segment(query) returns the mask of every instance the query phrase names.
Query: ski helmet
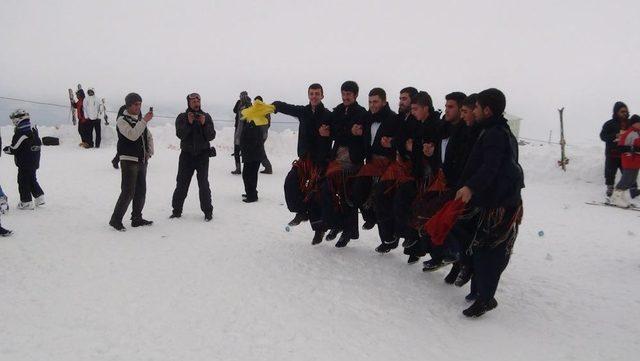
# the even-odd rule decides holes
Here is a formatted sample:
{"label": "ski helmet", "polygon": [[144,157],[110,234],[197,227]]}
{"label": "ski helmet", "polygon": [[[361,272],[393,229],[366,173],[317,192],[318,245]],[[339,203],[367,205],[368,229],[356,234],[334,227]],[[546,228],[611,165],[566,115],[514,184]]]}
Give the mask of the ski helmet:
{"label": "ski helmet", "polygon": [[31,119],[29,114],[26,110],[22,109],[18,109],[16,110],[10,114],[10,118],[14,125],[16,126],[22,121],[27,119]]}

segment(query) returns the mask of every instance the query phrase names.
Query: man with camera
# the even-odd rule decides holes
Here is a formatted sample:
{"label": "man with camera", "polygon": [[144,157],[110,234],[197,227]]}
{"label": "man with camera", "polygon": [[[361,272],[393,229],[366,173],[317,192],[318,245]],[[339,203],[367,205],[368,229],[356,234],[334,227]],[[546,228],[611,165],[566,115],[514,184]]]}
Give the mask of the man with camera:
{"label": "man with camera", "polygon": [[212,217],[212,205],[210,185],[208,180],[209,158],[215,156],[215,148],[211,147],[209,142],[215,138],[216,133],[211,116],[201,110],[201,99],[199,94],[194,93],[187,95],[188,109],[183,113],[179,114],[176,120],[176,134],[180,141],[181,152],[179,160],[176,189],[173,194],[172,203],[173,211],[170,218],[181,218],[184,203],[192,177],[195,170],[199,188],[200,207],[205,216],[205,221],[210,221]]}

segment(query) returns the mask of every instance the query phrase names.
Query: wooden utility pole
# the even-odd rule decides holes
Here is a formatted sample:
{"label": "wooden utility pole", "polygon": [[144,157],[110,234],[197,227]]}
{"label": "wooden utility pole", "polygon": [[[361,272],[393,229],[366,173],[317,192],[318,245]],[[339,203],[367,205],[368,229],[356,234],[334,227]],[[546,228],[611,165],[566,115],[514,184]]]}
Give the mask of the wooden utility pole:
{"label": "wooden utility pole", "polygon": [[564,131],[563,116],[564,107],[560,109],[559,108],[560,124],[560,138],[561,154],[561,158],[559,162],[558,160],[558,165],[563,169],[561,170],[566,171],[566,164],[567,166],[569,160],[566,157],[565,149],[566,143],[564,135]]}

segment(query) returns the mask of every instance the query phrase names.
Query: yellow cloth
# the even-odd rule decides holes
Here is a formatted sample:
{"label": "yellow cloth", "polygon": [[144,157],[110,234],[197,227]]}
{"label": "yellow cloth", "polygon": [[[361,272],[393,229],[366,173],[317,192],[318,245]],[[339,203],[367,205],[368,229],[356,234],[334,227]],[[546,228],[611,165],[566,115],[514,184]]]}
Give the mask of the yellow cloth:
{"label": "yellow cloth", "polygon": [[252,121],[258,126],[267,125],[269,122],[265,115],[267,115],[275,112],[275,106],[270,104],[266,104],[260,100],[256,100],[250,107],[245,109],[240,112],[244,120],[248,123]]}

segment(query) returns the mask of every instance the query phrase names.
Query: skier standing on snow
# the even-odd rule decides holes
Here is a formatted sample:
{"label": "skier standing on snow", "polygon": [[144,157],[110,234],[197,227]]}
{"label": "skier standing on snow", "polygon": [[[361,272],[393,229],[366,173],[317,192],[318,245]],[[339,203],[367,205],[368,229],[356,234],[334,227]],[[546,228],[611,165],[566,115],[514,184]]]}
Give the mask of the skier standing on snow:
{"label": "skier standing on snow", "polygon": [[630,207],[631,203],[627,197],[627,191],[629,191],[631,198],[636,198],[640,193],[637,187],[637,178],[640,167],[640,116],[634,114],[629,120],[629,125],[625,131],[619,136],[619,148],[621,155],[622,176],[620,180],[616,185],[611,199],[611,203],[619,207],[626,208]]}
{"label": "skier standing on snow", "polygon": [[212,117],[201,109],[201,98],[199,94],[193,93],[187,96],[188,107],[186,111],[178,115],[175,124],[177,136],[180,140],[180,146],[181,150],[178,167],[177,182],[172,201],[173,212],[170,218],[181,218],[183,207],[194,172],[196,173],[199,190],[200,207],[204,215],[205,221],[211,221],[213,209],[210,186],[208,178],[209,170],[209,159],[212,154],[210,143],[216,135]]}
{"label": "skier standing on snow", "polygon": [[149,158],[153,155],[154,149],[153,139],[146,125],[154,118],[151,109],[143,117],[141,113],[142,99],[137,93],[129,93],[125,98],[125,104],[127,108],[117,120],[116,127],[118,138],[117,146],[122,176],[121,191],[110,220],[109,225],[119,231],[125,231],[122,220],[132,200],[133,206],[131,216],[131,227],[149,226],[154,222],[142,219],[142,210],[144,206],[146,194],[146,173]]}
{"label": "skier standing on snow", "polygon": [[[99,118],[101,102],[99,100],[95,95],[95,92],[93,88],[89,88],[87,92],[88,96],[84,99],[82,108],[86,119],[85,140],[88,148],[93,148],[91,147],[99,148],[101,143],[101,121]],[[95,143],[93,139],[93,133],[95,129]]]}
{"label": "skier standing on snow", "polygon": [[251,100],[245,90],[240,93],[239,99],[234,106],[233,111],[235,114],[235,122],[234,126],[235,130],[234,135],[234,153],[233,153],[235,164],[235,170],[230,173],[237,175],[242,174],[241,167],[241,150],[240,146],[242,131],[242,127],[244,126],[244,122],[240,119],[242,119],[241,111],[251,106]]}
{"label": "skier standing on snow", "polygon": [[[17,209],[35,209],[36,206],[40,206],[45,204],[44,193],[37,180],[36,173],[40,165],[41,146],[42,144],[37,128],[32,126],[29,113],[21,108],[11,113],[10,118],[15,127],[14,135],[11,145],[4,147],[3,151],[7,154],[15,155],[15,163],[18,168],[18,185],[20,196],[20,202]],[[35,197],[35,206],[33,200]]]}
{"label": "skier standing on snow", "polygon": [[[618,144],[621,134],[628,129],[629,115],[629,110],[625,103],[619,101],[614,104],[612,119],[605,122],[600,133],[600,139],[606,143],[605,154],[605,181],[607,189],[606,192],[607,197],[612,197],[616,174],[619,168],[622,171],[620,155]],[[633,188],[638,188],[636,184]]]}
{"label": "skier standing on snow", "polygon": [[465,203],[466,208],[476,213],[476,232],[470,249],[473,259],[474,277],[477,287],[477,300],[462,313],[468,317],[477,317],[497,307],[497,302],[494,298],[501,274],[507,266],[522,217],[522,205],[521,190],[524,186],[524,175],[518,161],[518,144],[503,115],[507,103],[504,95],[499,89],[489,89],[479,92],[475,110],[475,114],[482,131],[473,148],[461,177],[461,182],[464,186],[457,191],[456,198]]}
{"label": "skier standing on snow", "polygon": [[312,229],[315,233],[312,241],[314,245],[320,243],[324,237],[326,229],[321,216],[321,207],[319,199],[319,183],[325,172],[331,147],[331,112],[321,103],[324,96],[322,86],[317,83],[309,85],[307,95],[310,103],[306,106],[292,105],[279,101],[273,102],[276,113],[281,113],[297,118],[299,122],[297,146],[297,154],[298,158],[285,178],[284,187],[285,200],[289,211],[295,213],[295,217],[289,222],[289,226],[296,226],[305,221],[309,220]]}

